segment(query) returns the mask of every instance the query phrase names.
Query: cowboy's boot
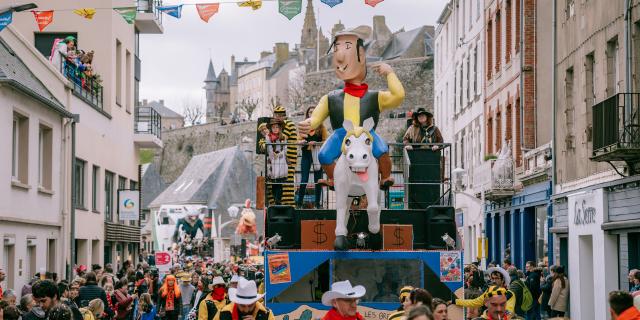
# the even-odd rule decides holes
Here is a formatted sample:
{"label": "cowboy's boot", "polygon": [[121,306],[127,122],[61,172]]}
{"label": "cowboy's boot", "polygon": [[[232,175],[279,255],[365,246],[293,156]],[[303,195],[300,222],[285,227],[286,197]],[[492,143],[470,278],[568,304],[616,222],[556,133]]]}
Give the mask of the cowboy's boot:
{"label": "cowboy's boot", "polygon": [[380,187],[381,189],[386,190],[394,184],[394,180],[391,176],[392,162],[388,153],[383,153],[378,160],[379,168],[380,176],[381,174]]}
{"label": "cowboy's boot", "polygon": [[321,179],[317,181],[318,184],[333,188],[334,184],[333,178],[334,176],[334,170],[336,165],[335,162],[327,165],[322,164],[322,169],[326,172],[327,178],[328,179]]}

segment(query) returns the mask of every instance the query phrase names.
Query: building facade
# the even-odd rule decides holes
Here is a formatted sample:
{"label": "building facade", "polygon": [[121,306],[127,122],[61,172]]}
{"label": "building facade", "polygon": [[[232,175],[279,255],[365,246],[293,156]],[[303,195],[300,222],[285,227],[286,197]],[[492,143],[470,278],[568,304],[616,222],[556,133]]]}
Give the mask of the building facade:
{"label": "building facade", "polygon": [[484,106],[483,79],[484,33],[484,8],[483,1],[463,1],[450,1],[445,7],[439,18],[435,39],[435,61],[434,74],[435,90],[434,118],[442,133],[445,142],[452,143],[452,164],[455,169],[454,184],[456,213],[464,223],[459,226],[459,234],[463,240],[465,261],[476,261],[482,258],[483,228],[484,221],[482,199],[476,195],[482,191],[485,176],[480,169],[484,162],[483,146],[484,142],[484,125],[483,114]]}
{"label": "building facade", "polygon": [[157,101],[148,101],[147,99],[143,99],[141,104],[137,107],[147,107],[151,108],[158,113],[161,117],[161,127],[162,131],[172,130],[184,127],[184,116],[176,112],[172,109],[165,105],[165,102],[162,98]]}
{"label": "building facade", "polygon": [[555,10],[556,27],[552,34],[556,37],[554,72],[555,90],[554,100],[555,126],[555,176],[553,212],[554,254],[559,264],[565,265],[568,271],[571,289],[571,317],[582,319],[605,319],[608,313],[607,296],[611,290],[630,290],[626,274],[639,266],[640,227],[638,223],[640,216],[639,202],[640,196],[638,169],[639,134],[635,129],[640,123],[637,115],[639,86],[640,56],[636,50],[640,49],[640,9],[637,1],[628,1],[629,8],[625,8],[625,1],[608,2],[594,1],[579,3],[572,1],[557,1]]}
{"label": "building facade", "polygon": [[217,77],[212,61],[210,59],[207,75],[204,81],[205,85],[203,88],[205,90],[206,104],[206,122],[209,123],[215,120],[222,120],[224,117],[228,119],[231,115],[230,102],[230,88],[229,75],[224,68]]}
{"label": "building facade", "polygon": [[[68,103],[70,112],[79,115],[80,120],[77,124],[73,189],[75,224],[75,240],[67,262],[72,266],[111,263],[117,268],[126,260],[136,261],[140,238],[140,228],[137,221],[121,221],[118,214],[118,190],[139,189],[138,148],[161,148],[159,122],[150,121],[146,116],[136,116],[140,75],[140,62],[138,48],[140,33],[162,33],[161,17],[153,1],[138,1],[139,10],[134,24],[128,24],[115,10],[100,10],[92,20],[87,20],[67,9],[77,7],[77,2],[68,0],[53,2],[47,1],[34,1],[41,10],[55,10],[56,20],[47,27],[46,32],[39,31],[31,16],[25,15],[14,16],[13,26],[22,37],[39,51],[45,59],[49,58],[54,40],[71,35],[77,39],[78,47],[87,52],[94,50],[92,65],[94,73],[100,75],[99,80],[90,77],[83,83],[73,65],[63,61],[59,63],[53,61],[52,66],[62,66],[60,71],[72,89],[69,93],[56,98]],[[101,1],[87,1],[84,6],[102,7]],[[112,1],[113,7],[130,5],[127,1]],[[160,120],[154,114],[153,119]]]}

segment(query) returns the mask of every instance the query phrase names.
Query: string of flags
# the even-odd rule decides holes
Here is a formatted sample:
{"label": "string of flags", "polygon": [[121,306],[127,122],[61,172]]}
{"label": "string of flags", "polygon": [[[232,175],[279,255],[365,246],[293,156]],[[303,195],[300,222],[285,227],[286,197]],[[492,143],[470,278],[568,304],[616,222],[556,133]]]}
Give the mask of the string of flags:
{"label": "string of flags", "polygon": [[[263,2],[270,1],[278,1],[278,12],[290,20],[302,12],[302,0],[246,0],[234,1],[224,0],[213,3],[183,4],[166,5],[155,7],[159,11],[178,19],[182,18],[182,10],[183,6],[195,6],[199,16],[205,23],[209,22],[210,18],[220,11],[220,3],[234,3],[241,7],[246,7],[256,11],[262,7]],[[81,8],[70,10],[61,10],[31,11],[41,33],[49,25],[53,22],[55,11],[70,11],[88,20],[92,20],[99,9],[113,10],[119,13],[124,20],[130,24],[134,23],[138,12],[138,8],[134,6],[129,7],[97,8]],[[0,32],[12,22],[12,17],[13,11],[9,10],[0,14]],[[345,0],[319,0],[323,3],[332,8],[342,3]],[[364,4],[374,7],[385,0],[364,0]]]}

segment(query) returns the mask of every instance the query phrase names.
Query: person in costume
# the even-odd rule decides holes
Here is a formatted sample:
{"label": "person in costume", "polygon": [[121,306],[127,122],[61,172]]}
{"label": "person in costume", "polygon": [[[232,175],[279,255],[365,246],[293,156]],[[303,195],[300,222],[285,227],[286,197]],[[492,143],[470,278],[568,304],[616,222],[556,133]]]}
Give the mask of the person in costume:
{"label": "person in costume", "polygon": [[159,298],[158,305],[160,309],[160,317],[164,320],[177,320],[180,316],[182,305],[181,292],[174,275],[169,274],[165,278],[164,283],[160,289],[159,294]]}
{"label": "person in costume", "polygon": [[283,106],[276,106],[273,112],[275,119],[283,122],[282,132],[285,136],[287,141],[292,143],[287,146],[286,154],[288,166],[288,174],[285,183],[283,187],[281,204],[284,205],[294,206],[294,192],[295,188],[294,183],[294,179],[297,161],[297,157],[298,147],[294,144],[298,139],[297,131],[294,122],[287,118],[286,111]]}
{"label": "person in costume", "polygon": [[405,305],[405,301],[409,300],[410,294],[414,288],[411,286],[406,286],[402,288],[401,288],[399,296],[400,305],[396,310],[396,311],[390,314],[387,319],[390,320],[399,320],[405,317],[405,312],[406,310]]}
{"label": "person in costume", "polygon": [[360,299],[366,294],[366,289],[360,285],[353,287],[348,279],[347,281],[334,282],[331,286],[331,290],[326,292],[322,296],[322,304],[331,308],[321,320],[364,320],[364,317],[356,310]]}
{"label": "person in costume", "polygon": [[176,242],[179,240],[180,231],[181,229],[193,239],[195,239],[198,230],[200,230],[204,236],[204,232],[205,233],[203,221],[198,217],[199,213],[197,210],[189,210],[187,217],[179,219],[176,225],[173,237],[173,241]]}
{"label": "person in costume", "polygon": [[337,33],[332,43],[333,53],[333,64],[335,68],[336,76],[345,82],[343,90],[336,90],[322,97],[310,118],[299,123],[298,128],[301,136],[306,137],[310,131],[319,127],[328,116],[334,131],[322,147],[319,154],[319,160],[329,179],[321,180],[322,184],[332,187],[335,164],[335,160],[340,156],[342,143],[346,135],[346,131],[343,127],[344,120],[350,120],[355,126],[362,126],[364,119],[373,118],[375,126],[370,132],[374,139],[372,146],[374,156],[378,159],[381,176],[380,186],[386,188],[393,185],[394,181],[391,175],[392,162],[388,153],[388,146],[385,142],[375,131],[381,112],[398,107],[402,104],[405,96],[404,88],[389,64],[380,63],[373,66],[374,71],[386,78],[389,91],[370,91],[365,81],[367,72],[364,42],[372,30],[368,27],[362,26],[357,28]]}
{"label": "person in costume", "polygon": [[[271,193],[270,194],[273,203],[277,205],[283,204],[283,190],[286,186],[282,185],[287,183],[290,167],[288,163],[288,154],[287,137],[282,131],[284,125],[283,121],[277,118],[275,118],[270,121],[269,126],[270,133],[267,137],[267,142],[272,144],[267,146],[268,161],[270,162],[270,168],[271,170],[269,175]],[[284,174],[284,171],[280,171],[279,163],[283,165],[282,160],[287,160],[287,176],[280,176],[280,173]],[[278,171],[277,177],[275,171]]]}
{"label": "person in costume", "polygon": [[[419,108],[412,116],[413,120],[412,125],[408,128],[403,137],[403,142],[406,146],[407,149],[411,150],[412,146],[408,144],[417,143],[443,143],[443,137],[438,127],[433,124],[433,114],[427,111],[423,108]],[[438,150],[438,146],[432,146],[432,150],[434,151]]]}
{"label": "person in costume", "polygon": [[513,319],[513,313],[508,310],[508,301],[514,300],[514,296],[512,292],[502,287],[492,286],[485,293],[482,297],[484,305],[487,309],[481,317],[473,319],[476,320],[509,320]]}
{"label": "person in costume", "polygon": [[[320,144],[327,139],[328,133],[325,127],[321,124],[316,130],[312,130],[307,137],[299,141],[299,144],[303,145],[302,149],[301,164],[301,178],[296,206],[300,208],[303,206],[304,197],[306,193],[306,189],[311,169],[313,168],[314,181],[316,185],[314,189],[315,197],[314,207],[318,209],[321,207],[322,190],[317,183],[322,177],[322,171],[318,168],[314,168],[314,163],[313,154],[314,148],[320,148],[315,144]],[[315,107],[313,106],[307,109],[305,113],[305,119],[310,118],[312,112],[314,111]]]}
{"label": "person in costume", "polygon": [[510,277],[506,270],[499,267],[493,267],[486,270],[489,273],[494,284],[487,289],[482,295],[474,299],[456,299],[452,302],[457,306],[473,308],[481,308],[485,303],[486,298],[488,297],[497,290],[502,289],[508,293],[506,304],[506,309],[509,314],[513,315],[515,311],[515,306],[516,302],[515,295],[507,289],[510,283]]}
{"label": "person in costume", "polygon": [[227,301],[226,288],[225,283],[222,277],[219,276],[214,278],[209,286],[210,293],[201,301],[198,307],[198,320],[212,320],[218,312],[224,308],[229,302]]}
{"label": "person in costume", "polygon": [[229,290],[229,297],[230,303],[224,307],[215,315],[214,320],[243,320],[250,317],[254,320],[276,320],[271,310],[267,309],[259,300],[265,295],[257,293],[257,287],[255,282],[240,277],[237,288]]}

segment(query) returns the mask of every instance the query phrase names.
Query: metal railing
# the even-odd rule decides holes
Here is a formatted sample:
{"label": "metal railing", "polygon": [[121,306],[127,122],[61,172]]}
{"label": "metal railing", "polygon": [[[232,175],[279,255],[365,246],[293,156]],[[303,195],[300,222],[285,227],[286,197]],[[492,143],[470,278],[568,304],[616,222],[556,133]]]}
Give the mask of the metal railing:
{"label": "metal railing", "polygon": [[140,12],[149,13],[153,13],[156,19],[161,26],[162,23],[162,14],[158,8],[158,7],[162,6],[162,0],[137,0],[137,11]]}
{"label": "metal railing", "polygon": [[490,185],[492,190],[514,190],[514,162],[512,158],[508,158],[506,159],[495,159],[489,160],[491,167],[491,176]]}
{"label": "metal railing", "polygon": [[161,115],[157,111],[150,107],[139,106],[135,108],[135,120],[134,133],[139,134],[151,134],[155,135],[159,139],[161,139]]}
{"label": "metal railing", "polygon": [[73,61],[64,56],[61,56],[61,72],[72,84],[74,93],[83,100],[97,109],[103,110],[103,87],[100,82],[95,77],[87,75],[87,70]]}
{"label": "metal railing", "polygon": [[603,153],[614,151],[611,149],[636,149],[640,148],[640,93],[618,93],[594,105],[592,114],[593,120],[593,156],[597,156]]}
{"label": "metal railing", "polygon": [[[391,175],[394,179],[394,185],[387,190],[380,192],[378,202],[382,209],[413,209],[425,208],[431,205],[452,205],[450,144],[412,144],[412,150],[405,149],[405,145],[398,143],[389,143],[389,155],[392,161],[392,168]],[[268,159],[268,154],[264,153],[265,200],[267,206],[276,204],[273,197],[273,187],[280,187],[293,186],[294,192],[294,203],[280,202],[287,205],[300,205],[295,203],[298,199],[302,180],[301,155],[301,145],[293,143],[267,143],[266,148],[277,146],[295,146],[297,150],[297,159],[293,183],[284,179],[275,180],[269,178],[266,172],[270,172],[271,165]],[[299,209],[310,209],[314,207],[316,187],[312,165],[309,173],[309,177],[306,187],[306,193]],[[336,196],[334,191],[327,188],[318,186],[317,190],[322,192],[320,208],[325,209],[335,209]],[[426,162],[419,160],[423,158],[419,153],[424,153],[430,159]],[[315,148],[320,148],[322,144],[316,144]],[[326,175],[322,171],[322,178],[326,179]]]}

